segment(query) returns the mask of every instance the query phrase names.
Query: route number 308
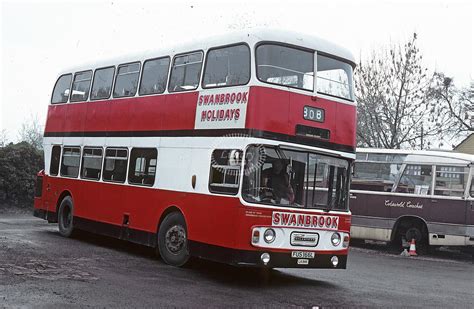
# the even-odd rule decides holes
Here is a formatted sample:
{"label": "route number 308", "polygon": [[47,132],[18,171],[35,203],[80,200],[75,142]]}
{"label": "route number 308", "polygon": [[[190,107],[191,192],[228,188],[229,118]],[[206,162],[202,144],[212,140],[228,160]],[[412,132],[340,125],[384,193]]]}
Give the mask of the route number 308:
{"label": "route number 308", "polygon": [[303,114],[304,119],[319,122],[324,122],[324,110],[322,109],[306,106],[304,108],[304,116]]}

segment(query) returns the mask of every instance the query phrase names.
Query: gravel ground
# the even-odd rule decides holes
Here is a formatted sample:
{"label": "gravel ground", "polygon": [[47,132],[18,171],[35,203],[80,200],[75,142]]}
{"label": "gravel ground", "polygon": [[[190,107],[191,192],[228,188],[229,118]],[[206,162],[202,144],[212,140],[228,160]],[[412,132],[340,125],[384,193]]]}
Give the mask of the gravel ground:
{"label": "gravel ground", "polygon": [[310,307],[314,306],[331,307],[445,307],[470,308],[474,302],[474,266],[470,256],[457,252],[441,251],[435,254],[411,258],[403,257],[386,250],[384,245],[372,244],[351,248],[347,270],[312,270],[280,269],[269,271],[237,268],[204,261],[196,261],[190,268],[172,268],[155,257],[151,249],[108,238],[84,233],[73,239],[62,238],[57,232],[57,227],[30,215],[0,214],[0,307],[125,307],[129,308],[146,307],[187,307],[198,308],[221,307]]}

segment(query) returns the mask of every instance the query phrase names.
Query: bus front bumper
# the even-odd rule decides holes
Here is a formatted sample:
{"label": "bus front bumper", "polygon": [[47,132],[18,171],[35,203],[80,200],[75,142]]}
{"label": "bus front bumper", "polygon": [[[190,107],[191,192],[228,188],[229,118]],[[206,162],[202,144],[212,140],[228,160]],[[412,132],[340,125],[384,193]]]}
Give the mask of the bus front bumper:
{"label": "bus front bumper", "polygon": [[346,269],[347,261],[347,254],[337,254],[333,253],[329,254],[316,252],[314,258],[293,258],[291,251],[285,252],[276,252],[265,250],[258,250],[258,251],[234,249],[206,244],[193,241],[189,241],[189,248],[192,256],[223,263],[237,266],[250,267],[279,268],[307,268]]}

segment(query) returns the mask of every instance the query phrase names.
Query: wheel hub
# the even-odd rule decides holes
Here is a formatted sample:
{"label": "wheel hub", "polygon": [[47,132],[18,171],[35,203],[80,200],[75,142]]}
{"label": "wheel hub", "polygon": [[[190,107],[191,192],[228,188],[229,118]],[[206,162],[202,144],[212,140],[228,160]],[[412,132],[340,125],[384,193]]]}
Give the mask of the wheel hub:
{"label": "wheel hub", "polygon": [[174,254],[178,254],[184,247],[186,242],[186,233],[184,228],[180,225],[175,225],[168,229],[165,235],[165,244],[168,251]]}

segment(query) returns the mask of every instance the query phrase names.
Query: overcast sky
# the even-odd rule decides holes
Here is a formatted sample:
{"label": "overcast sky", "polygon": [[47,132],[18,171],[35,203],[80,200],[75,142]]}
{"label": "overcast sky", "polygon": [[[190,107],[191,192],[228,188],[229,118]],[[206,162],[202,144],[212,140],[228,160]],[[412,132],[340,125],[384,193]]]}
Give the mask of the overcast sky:
{"label": "overcast sky", "polygon": [[473,42],[474,30],[472,0],[447,1],[387,1],[377,0],[355,1],[282,1],[222,1],[98,1],[1,1],[1,79],[0,130],[6,128],[10,140],[16,140],[22,123],[35,116],[44,124],[51,91],[58,73],[62,69],[96,59],[101,59],[155,48],[233,30],[258,26],[274,27],[310,33],[332,41],[351,50],[357,59],[369,55],[371,51],[391,43],[403,42],[411,37],[414,31],[418,33],[419,45],[427,68],[440,70],[453,77],[458,86],[467,86],[473,77]]}

